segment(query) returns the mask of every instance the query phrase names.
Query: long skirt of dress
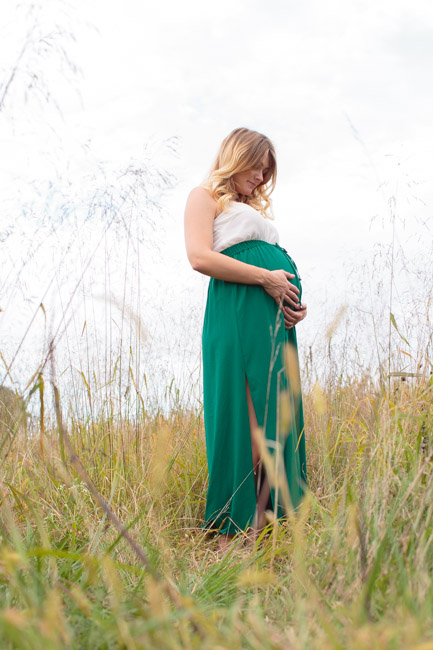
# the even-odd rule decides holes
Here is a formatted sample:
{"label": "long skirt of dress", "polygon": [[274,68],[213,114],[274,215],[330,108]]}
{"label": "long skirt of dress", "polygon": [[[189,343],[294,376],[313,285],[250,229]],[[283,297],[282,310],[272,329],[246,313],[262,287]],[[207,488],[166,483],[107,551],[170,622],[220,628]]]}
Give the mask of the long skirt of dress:
{"label": "long skirt of dress", "polygon": [[[273,510],[278,518],[286,514],[288,507],[297,509],[307,486],[307,476],[303,413],[299,374],[295,327],[285,330],[283,314],[272,297],[260,286],[228,282],[211,278],[209,285],[202,337],[203,364],[204,414],[209,480],[204,527],[230,534],[245,530],[253,523],[257,502],[246,389],[247,379],[256,416],[263,435],[272,465],[269,475]],[[296,275],[290,282],[302,289],[295,263],[282,247],[254,239],[234,245],[221,252],[243,262],[271,270],[283,269]]]}

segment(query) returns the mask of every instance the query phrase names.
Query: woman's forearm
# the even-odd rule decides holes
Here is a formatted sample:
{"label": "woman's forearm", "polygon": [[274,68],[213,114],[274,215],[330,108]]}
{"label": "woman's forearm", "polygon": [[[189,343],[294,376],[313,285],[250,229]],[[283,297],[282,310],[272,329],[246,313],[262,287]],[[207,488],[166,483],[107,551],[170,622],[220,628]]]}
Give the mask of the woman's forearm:
{"label": "woman's forearm", "polygon": [[210,250],[206,250],[198,254],[188,253],[189,261],[194,269],[213,278],[241,284],[259,285],[279,304],[286,302],[294,307],[299,305],[299,289],[289,281],[294,275],[281,269],[272,271],[242,262],[220,253]]}
{"label": "woman's forearm", "polygon": [[262,286],[266,284],[270,272],[266,269],[245,263],[220,253],[213,251],[208,251],[200,255],[192,257],[190,262],[194,270],[217,279],[245,284],[256,284]]}

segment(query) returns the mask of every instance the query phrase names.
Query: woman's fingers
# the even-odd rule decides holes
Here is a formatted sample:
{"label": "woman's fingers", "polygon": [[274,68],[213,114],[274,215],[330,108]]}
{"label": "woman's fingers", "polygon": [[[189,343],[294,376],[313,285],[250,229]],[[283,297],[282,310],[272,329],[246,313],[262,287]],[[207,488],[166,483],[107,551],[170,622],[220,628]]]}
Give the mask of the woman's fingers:
{"label": "woman's fingers", "polygon": [[301,306],[301,310],[302,316],[301,320],[302,320],[306,317],[307,313],[307,305],[304,303],[302,303]]}
{"label": "woman's fingers", "polygon": [[290,279],[292,279],[296,277],[294,274],[291,274],[287,272],[284,272],[288,281],[289,286],[298,294],[300,293],[300,290],[295,285],[290,282]]}
{"label": "woman's fingers", "polygon": [[295,275],[283,270],[274,270],[276,271],[271,271],[267,277],[267,280],[263,287],[275,300],[280,306],[285,302],[294,307],[298,307],[300,290],[293,284],[289,280],[295,277]]}
{"label": "woman's fingers", "polygon": [[288,283],[284,297],[285,302],[286,302],[293,306],[294,307],[298,307],[300,306],[299,299],[299,289],[294,285],[290,283]]}
{"label": "woman's fingers", "polygon": [[294,278],[296,275],[285,272],[288,281],[285,294],[285,302],[287,302],[296,308],[299,304],[299,298],[300,290],[293,284],[289,280],[289,278]]}
{"label": "woman's fingers", "polygon": [[288,329],[293,326],[296,325],[297,321],[296,312],[289,307],[285,306],[282,309],[284,318],[285,328]]}
{"label": "woman's fingers", "polygon": [[303,304],[295,310],[293,310],[287,306],[283,306],[282,311],[283,311],[285,327],[287,329],[289,329],[297,324],[305,318],[307,312],[305,303]]}
{"label": "woman's fingers", "polygon": [[291,292],[286,292],[284,296],[284,302],[288,303],[292,306],[298,309],[300,305],[298,296],[295,294]]}

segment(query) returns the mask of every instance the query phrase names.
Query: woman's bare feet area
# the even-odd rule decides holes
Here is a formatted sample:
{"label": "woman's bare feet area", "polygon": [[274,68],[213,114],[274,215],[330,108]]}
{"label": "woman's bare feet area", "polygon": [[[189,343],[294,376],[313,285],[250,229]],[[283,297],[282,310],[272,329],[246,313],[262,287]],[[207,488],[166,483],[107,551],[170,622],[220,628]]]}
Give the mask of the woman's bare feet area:
{"label": "woman's bare feet area", "polygon": [[232,550],[237,554],[242,553],[254,546],[261,535],[263,529],[258,529],[250,528],[246,531],[236,535],[234,534],[220,534],[217,543],[217,551],[225,554]]}
{"label": "woman's bare feet area", "polygon": [[220,534],[218,540],[218,550],[223,551],[224,551],[228,550],[235,536],[234,534]]}

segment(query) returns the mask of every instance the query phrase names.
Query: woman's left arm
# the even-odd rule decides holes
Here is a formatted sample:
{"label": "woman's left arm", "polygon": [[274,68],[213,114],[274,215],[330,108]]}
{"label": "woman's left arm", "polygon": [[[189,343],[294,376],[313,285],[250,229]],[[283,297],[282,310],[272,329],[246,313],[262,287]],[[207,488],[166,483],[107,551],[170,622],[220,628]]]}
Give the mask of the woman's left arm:
{"label": "woman's left arm", "polygon": [[307,305],[304,303],[302,303],[300,308],[296,309],[293,309],[288,306],[284,306],[282,309],[284,317],[285,329],[289,329],[296,325],[306,317],[307,313]]}

